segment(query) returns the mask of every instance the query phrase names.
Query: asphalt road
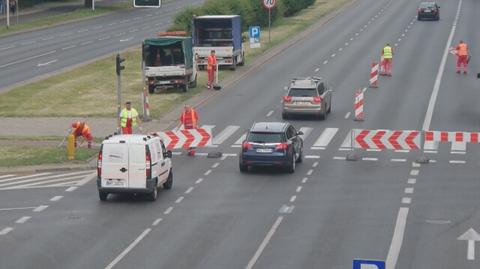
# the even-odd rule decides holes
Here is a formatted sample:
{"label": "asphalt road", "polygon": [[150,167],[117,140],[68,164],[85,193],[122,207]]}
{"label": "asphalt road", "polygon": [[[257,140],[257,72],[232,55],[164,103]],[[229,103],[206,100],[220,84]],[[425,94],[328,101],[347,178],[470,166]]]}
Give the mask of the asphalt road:
{"label": "asphalt road", "polygon": [[[467,41],[474,56],[479,49],[480,34],[474,27],[479,24],[480,3],[475,0],[441,1],[441,20],[416,22],[416,1],[398,0],[358,0],[322,27],[273,59],[251,71],[248,76],[225,88],[223,93],[200,107],[201,124],[212,126],[218,147],[200,150],[202,154],[214,150],[226,153],[221,159],[210,159],[201,154],[193,158],[182,155],[174,155],[175,182],[173,190],[161,191],[158,202],[146,202],[139,197],[113,196],[105,203],[99,202],[94,180],[81,179],[82,186],[25,189],[25,183],[12,184],[17,189],[1,190],[0,203],[10,210],[0,211],[0,268],[313,268],[351,268],[353,258],[387,260],[388,269],[421,268],[479,268],[479,253],[468,253],[468,243],[457,239],[470,228],[480,230],[478,159],[478,145],[453,143],[433,144],[425,154],[432,161],[427,164],[416,163],[422,152],[366,151],[357,150],[358,162],[345,161],[349,133],[351,128],[414,130],[476,131],[477,121],[478,82],[474,75],[480,66],[474,57],[469,75],[455,74],[455,58],[444,49],[462,39]],[[333,109],[326,121],[298,118],[290,121],[305,133],[305,160],[292,175],[264,169],[241,175],[238,168],[239,139],[252,122],[281,120],[281,98],[291,76],[320,75],[334,86]],[[351,114],[354,90],[367,85],[371,63],[379,58],[379,52],[387,41],[396,49],[392,78],[380,77],[379,88],[366,90],[365,122],[354,122]],[[432,93],[437,90],[437,98],[430,103]],[[311,147],[323,136],[315,149]],[[51,199],[62,195],[60,200]]]}
{"label": "asphalt road", "polygon": [[[29,81],[96,59],[139,44],[147,37],[155,36],[157,32],[164,30],[169,26],[173,15],[185,6],[199,4],[203,2],[202,0],[180,0],[167,2],[159,9],[135,9],[118,12],[92,19],[31,32],[0,38],[0,74],[2,78],[0,82],[0,92]],[[136,65],[131,68],[140,67]]]}

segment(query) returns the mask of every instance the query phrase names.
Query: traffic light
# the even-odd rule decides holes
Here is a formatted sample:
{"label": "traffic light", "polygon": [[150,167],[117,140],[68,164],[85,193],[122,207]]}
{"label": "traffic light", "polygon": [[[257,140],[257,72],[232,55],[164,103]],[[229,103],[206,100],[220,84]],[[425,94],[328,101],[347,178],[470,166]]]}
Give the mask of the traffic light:
{"label": "traffic light", "polygon": [[133,0],[134,4],[134,7],[148,7],[159,8],[161,5],[161,0]]}
{"label": "traffic light", "polygon": [[120,76],[120,72],[125,69],[125,66],[122,66],[121,63],[125,61],[125,58],[121,58],[119,54],[117,54],[116,59],[116,73],[119,77]]}

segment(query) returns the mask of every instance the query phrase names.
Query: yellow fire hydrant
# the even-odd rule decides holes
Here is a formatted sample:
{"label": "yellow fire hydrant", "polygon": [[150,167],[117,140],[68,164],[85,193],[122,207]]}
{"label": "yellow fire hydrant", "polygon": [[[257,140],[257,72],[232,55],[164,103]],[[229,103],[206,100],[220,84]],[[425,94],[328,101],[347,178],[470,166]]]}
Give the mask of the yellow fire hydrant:
{"label": "yellow fire hydrant", "polygon": [[67,156],[68,160],[74,160],[75,158],[75,138],[74,134],[69,134],[67,140]]}

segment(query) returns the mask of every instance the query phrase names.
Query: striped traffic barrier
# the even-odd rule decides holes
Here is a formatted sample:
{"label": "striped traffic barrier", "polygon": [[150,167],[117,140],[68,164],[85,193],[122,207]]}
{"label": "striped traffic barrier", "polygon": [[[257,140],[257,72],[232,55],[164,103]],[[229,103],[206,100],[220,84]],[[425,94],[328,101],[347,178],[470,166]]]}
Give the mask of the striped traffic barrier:
{"label": "striped traffic barrier", "polygon": [[354,120],[357,121],[363,121],[364,119],[364,91],[361,89],[357,89],[355,93],[354,112]]}
{"label": "striped traffic barrier", "polygon": [[372,63],[371,69],[370,80],[369,79],[370,88],[377,88],[378,86],[379,68],[379,64],[377,63]]}

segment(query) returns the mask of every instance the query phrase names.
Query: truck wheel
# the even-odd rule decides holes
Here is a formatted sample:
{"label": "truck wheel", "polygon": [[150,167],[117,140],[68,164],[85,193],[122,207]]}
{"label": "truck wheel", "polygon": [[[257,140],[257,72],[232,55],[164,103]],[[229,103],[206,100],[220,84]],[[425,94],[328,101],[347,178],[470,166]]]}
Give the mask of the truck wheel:
{"label": "truck wheel", "polygon": [[237,57],[233,57],[235,58],[232,58],[232,64],[230,69],[233,71],[237,70],[236,69],[237,61]]}
{"label": "truck wheel", "polygon": [[102,201],[106,201],[108,196],[108,193],[99,191],[99,199]]}
{"label": "truck wheel", "polygon": [[173,171],[171,170],[168,177],[166,182],[164,183],[163,184],[163,188],[167,190],[170,190],[173,186]]}
{"label": "truck wheel", "polygon": [[197,86],[197,77],[196,75],[194,81],[191,82],[190,85],[191,88],[196,88]]}
{"label": "truck wheel", "polygon": [[148,90],[149,94],[154,94],[155,90],[155,85],[148,85]]}
{"label": "truck wheel", "polygon": [[242,61],[237,65],[242,66],[244,66],[246,62],[245,55],[245,53],[242,53]]}

